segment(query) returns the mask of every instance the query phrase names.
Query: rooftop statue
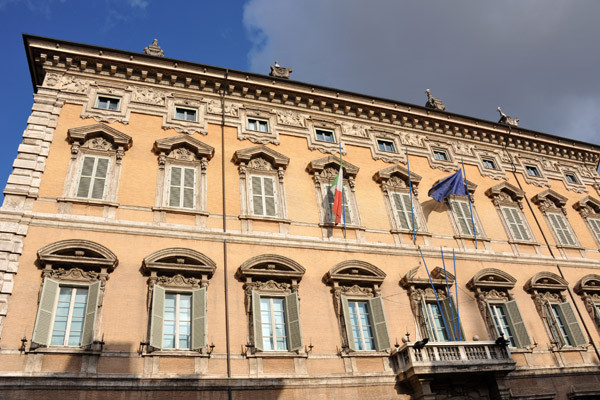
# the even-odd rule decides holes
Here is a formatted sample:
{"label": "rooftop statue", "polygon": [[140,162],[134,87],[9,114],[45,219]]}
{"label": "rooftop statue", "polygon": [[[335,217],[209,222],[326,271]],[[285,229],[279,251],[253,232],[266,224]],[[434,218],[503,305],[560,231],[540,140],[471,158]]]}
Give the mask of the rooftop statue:
{"label": "rooftop statue", "polygon": [[144,48],[144,53],[148,55],[156,56],[160,57],[164,57],[164,52],[160,47],[158,44],[158,40],[154,39],[152,44]]}
{"label": "rooftop statue", "polygon": [[499,106],[497,109],[500,114],[500,119],[498,123],[507,125],[512,126],[518,126],[519,118],[514,118],[509,116],[502,112],[501,108]]}
{"label": "rooftop statue", "polygon": [[294,72],[292,68],[288,68],[282,67],[278,64],[278,61],[275,61],[274,65],[270,65],[271,71],[269,75],[275,77],[289,79],[290,72]]}
{"label": "rooftop statue", "polygon": [[445,106],[441,100],[432,96],[429,89],[426,89],[426,92],[428,99],[426,104],[425,107],[433,109],[435,109],[443,111],[445,110]]}

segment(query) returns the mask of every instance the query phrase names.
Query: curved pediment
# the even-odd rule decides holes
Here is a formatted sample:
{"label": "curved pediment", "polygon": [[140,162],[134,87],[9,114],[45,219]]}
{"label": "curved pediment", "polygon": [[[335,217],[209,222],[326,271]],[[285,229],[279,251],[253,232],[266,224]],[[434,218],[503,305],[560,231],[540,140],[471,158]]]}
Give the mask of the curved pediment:
{"label": "curved pediment", "polygon": [[510,289],[514,287],[517,279],[502,270],[494,268],[486,268],[476,273],[467,284],[469,289],[478,288],[497,288]]}
{"label": "curved pediment", "polygon": [[[394,165],[387,168],[378,171],[374,176],[375,181],[379,183],[388,183],[396,177],[400,179],[404,184],[407,188],[409,183],[409,170],[399,165]],[[421,176],[411,171],[410,174],[410,183],[415,186],[419,184],[422,178]]]}
{"label": "curved pediment", "polygon": [[168,155],[180,148],[184,148],[192,152],[198,160],[205,158],[209,160],[214,156],[214,148],[186,134],[179,135],[156,140],[153,147],[153,151],[158,154],[164,154]]}
{"label": "curved pediment", "polygon": [[[340,161],[339,157],[334,156],[330,155],[310,162],[307,167],[308,171],[312,173],[318,172],[319,173],[323,171],[327,168],[333,168],[338,171],[340,166]],[[343,168],[345,177],[352,176],[352,177],[356,176],[359,171],[358,167],[346,161],[343,161]]]}
{"label": "curved pediment", "polygon": [[40,265],[45,266],[48,264],[54,267],[66,266],[84,268],[107,268],[111,270],[115,268],[118,262],[115,254],[104,246],[88,240],[78,239],[68,239],[46,245],[37,252]]}
{"label": "curved pediment", "polygon": [[503,193],[509,196],[514,201],[518,201],[522,199],[525,195],[524,191],[513,185],[507,182],[502,182],[490,188],[486,191],[486,195],[493,198]]}
{"label": "curved pediment", "polygon": [[596,292],[600,292],[600,275],[596,274],[588,274],[580,279],[576,284],[574,289],[576,293],[581,294],[585,292],[590,293]]}
{"label": "curved pediment", "polygon": [[550,201],[554,204],[556,208],[560,208],[564,207],[568,200],[567,197],[563,196],[555,191],[551,189],[546,189],[533,197],[532,199],[535,204],[540,204],[546,201]]}
{"label": "curved pediment", "polygon": [[103,123],[95,124],[69,129],[67,133],[67,139],[71,145],[75,142],[82,144],[91,139],[99,137],[103,138],[112,144],[115,150],[121,148],[125,150],[129,149],[132,144],[132,138],[129,136]]}
{"label": "curved pediment", "polygon": [[387,275],[382,270],[367,262],[358,260],[348,260],[340,263],[333,267],[327,274],[326,279],[330,282],[360,283],[361,282],[375,284],[381,284]]}
{"label": "curved pediment", "polygon": [[148,271],[156,271],[165,274],[165,273],[202,274],[213,275],[216,268],[216,263],[211,259],[205,255],[192,249],[184,248],[167,248],[155,252],[144,258],[143,263],[143,268]]}
{"label": "curved pediment", "polygon": [[234,153],[234,162],[238,164],[241,163],[249,164],[254,159],[263,159],[269,162],[274,169],[286,168],[289,163],[289,158],[286,156],[278,152],[263,145],[259,145],[253,147],[239,150]]}
{"label": "curved pediment", "polygon": [[536,274],[526,282],[525,287],[525,291],[531,291],[535,290],[540,291],[559,291],[566,290],[568,286],[568,282],[558,275],[547,271],[543,271]]}
{"label": "curved pediment", "polygon": [[251,279],[260,278],[258,279],[300,280],[305,272],[305,268],[293,260],[283,256],[272,254],[266,254],[254,257],[248,260],[241,265],[238,270],[238,277],[246,279]]}

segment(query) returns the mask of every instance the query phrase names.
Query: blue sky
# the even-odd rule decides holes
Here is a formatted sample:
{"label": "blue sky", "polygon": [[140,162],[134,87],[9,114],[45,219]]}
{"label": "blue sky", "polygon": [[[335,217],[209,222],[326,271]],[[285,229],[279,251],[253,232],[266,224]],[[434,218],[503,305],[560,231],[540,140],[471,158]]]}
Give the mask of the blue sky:
{"label": "blue sky", "polygon": [[588,142],[600,144],[600,81],[597,70],[600,60],[600,51],[596,42],[600,34],[600,2],[593,0],[564,1],[558,0],[506,0],[502,2],[483,0],[428,0],[410,1],[388,0],[259,0],[205,1],[111,0],[84,1],[76,0],[0,0],[0,33],[3,43],[0,70],[4,80],[1,113],[3,142],[0,151],[0,186],[4,187],[31,109],[33,92],[21,35],[25,33],[139,52],[157,38],[167,57],[266,74],[275,59],[283,66],[294,67],[292,79],[423,105],[427,88],[444,101],[448,111],[498,121],[498,105],[509,115],[520,118],[522,127]]}

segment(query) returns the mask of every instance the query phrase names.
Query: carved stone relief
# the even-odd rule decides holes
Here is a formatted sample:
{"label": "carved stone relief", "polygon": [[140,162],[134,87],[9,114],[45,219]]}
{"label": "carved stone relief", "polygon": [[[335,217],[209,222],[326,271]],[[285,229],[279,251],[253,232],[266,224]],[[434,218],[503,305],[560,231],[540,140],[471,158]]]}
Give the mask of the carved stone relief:
{"label": "carved stone relief", "polygon": [[277,123],[279,124],[298,127],[305,127],[305,121],[304,117],[300,114],[289,110],[282,110],[276,112],[277,118]]}
{"label": "carved stone relief", "polygon": [[460,141],[452,141],[452,146],[456,154],[469,156],[473,154],[473,151],[475,147],[474,145]]}
{"label": "carved stone relief", "polygon": [[273,168],[272,164],[263,158],[261,157],[258,157],[254,158],[248,162],[248,166],[249,168],[253,168],[259,170],[264,170],[269,171],[273,170]]}
{"label": "carved stone relief", "polygon": [[416,147],[423,147],[424,145],[424,136],[419,134],[413,133],[400,133],[400,136],[402,144],[404,145]]}
{"label": "carved stone relief", "polygon": [[51,87],[56,87],[60,82],[62,74],[55,73],[51,72],[48,72],[45,77],[44,80],[44,86]]}
{"label": "carved stone relief", "polygon": [[173,150],[169,153],[168,157],[183,161],[195,161],[196,157],[194,153],[188,149],[184,147],[180,147]]}
{"label": "carved stone relief", "polygon": [[[225,102],[225,112],[224,110],[225,115],[235,117],[239,116],[239,110],[240,106],[236,103]],[[221,102],[217,100],[210,100],[207,104],[207,112],[211,114],[221,114],[222,112],[221,106]]]}
{"label": "carved stone relief", "polygon": [[366,126],[359,124],[347,122],[342,122],[341,125],[342,133],[345,135],[353,136],[358,137],[368,137],[368,129]]}
{"label": "carved stone relief", "polygon": [[165,105],[165,98],[167,94],[166,92],[155,89],[151,87],[135,86],[132,93],[132,101],[149,104],[158,105],[162,106]]}
{"label": "carved stone relief", "polygon": [[90,81],[75,76],[69,75],[64,75],[61,81],[61,90],[82,94],[87,92],[90,84]]}
{"label": "carved stone relief", "polygon": [[[83,146],[83,147],[95,150],[108,151],[113,150],[113,145],[105,139],[102,137],[97,137],[87,140]],[[74,149],[72,149],[73,153]]]}

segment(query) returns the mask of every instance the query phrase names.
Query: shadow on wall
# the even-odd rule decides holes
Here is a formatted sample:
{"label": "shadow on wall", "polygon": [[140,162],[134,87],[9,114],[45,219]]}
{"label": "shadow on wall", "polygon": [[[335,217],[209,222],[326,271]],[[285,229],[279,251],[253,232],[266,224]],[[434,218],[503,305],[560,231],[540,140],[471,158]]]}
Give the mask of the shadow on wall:
{"label": "shadow on wall", "polygon": [[421,203],[422,210],[425,218],[428,222],[429,216],[432,212],[434,212],[441,213],[446,211],[446,209],[443,203],[438,202],[435,200],[431,199]]}

